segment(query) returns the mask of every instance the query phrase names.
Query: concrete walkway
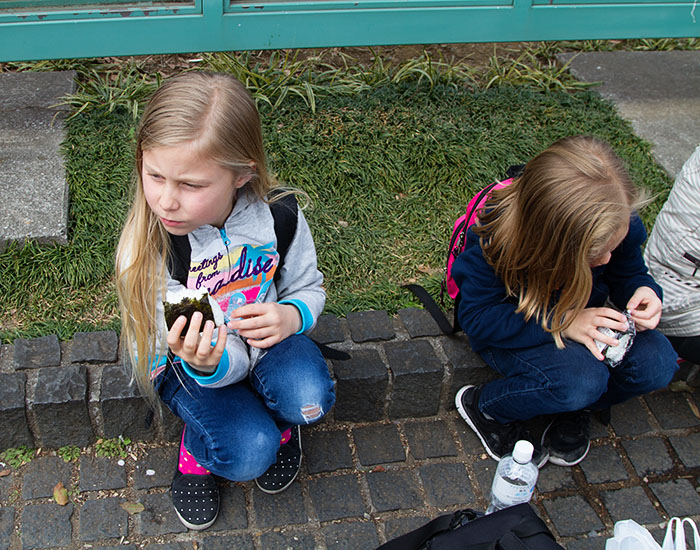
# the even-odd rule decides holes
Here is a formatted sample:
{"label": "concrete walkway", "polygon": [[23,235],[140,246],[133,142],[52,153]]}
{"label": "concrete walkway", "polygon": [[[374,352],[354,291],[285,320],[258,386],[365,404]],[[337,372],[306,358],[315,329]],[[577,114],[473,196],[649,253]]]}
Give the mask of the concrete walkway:
{"label": "concrete walkway", "polygon": [[678,173],[682,165],[700,143],[700,51],[668,51],[664,52],[600,52],[560,55],[560,61],[569,62],[571,73],[582,81],[603,83],[597,89],[603,97],[613,102],[621,116],[629,121],[637,135],[652,144],[652,151],[656,161],[673,177]]}
{"label": "concrete walkway", "polygon": [[56,107],[61,98],[75,90],[75,71],[62,72],[8,73],[0,74],[0,252],[4,249],[8,242],[31,239],[41,243],[67,243],[68,189],[65,177],[65,171],[59,147],[63,139],[63,119],[67,110],[66,106]]}
{"label": "concrete walkway", "polygon": [[[352,353],[349,361],[329,362],[337,385],[337,405],[320,425],[301,429],[305,459],[298,480],[284,493],[273,496],[260,492],[253,483],[222,482],[222,506],[219,520],[205,532],[186,531],[171,507],[169,488],[176,459],[180,423],[167,416],[149,433],[144,432],[145,411],[124,388],[126,379],[115,356],[116,340],[113,333],[82,334],[63,345],[58,357],[36,369],[35,348],[46,343],[40,339],[18,342],[1,350],[0,367],[12,362],[21,372],[0,374],[0,402],[8,403],[12,381],[27,371],[28,387],[49,387],[27,413],[34,440],[50,441],[53,448],[82,440],[87,447],[76,460],[68,463],[51,451],[43,451],[27,465],[0,473],[0,549],[138,548],[220,550],[370,550],[438,515],[467,507],[485,510],[496,463],[485,454],[480,442],[455,411],[452,401],[456,388],[468,382],[479,383],[495,376],[469,348],[465,336],[443,336],[425,310],[407,309],[394,318],[381,311],[354,313],[344,319],[323,315],[314,335],[317,340]],[[679,382],[667,389],[613,408],[610,426],[593,421],[591,450],[583,463],[570,469],[547,464],[541,470],[534,502],[538,512],[568,550],[602,550],[615,521],[633,518],[661,538],[661,525],[674,515],[700,517],[700,496],[697,491],[700,472],[700,391]],[[110,437],[120,433],[146,442],[132,445],[124,459],[96,456],[95,436],[89,433],[91,425]],[[0,420],[6,432],[20,429],[21,421],[2,405]],[[60,507],[51,497],[59,481],[69,490],[69,504]],[[89,342],[104,341],[98,356]]]}
{"label": "concrete walkway", "polygon": [[[144,444],[133,445],[125,459],[96,457],[93,433],[82,434],[91,445],[77,460],[68,463],[48,450],[18,470],[0,469],[0,548],[65,550],[70,548],[237,549],[276,550],[370,549],[443,513],[467,507],[484,509],[495,465],[450,404],[456,387],[468,381],[478,382],[492,375],[467,347],[464,337],[443,337],[422,310],[406,310],[394,319],[381,312],[364,312],[341,319],[325,316],[316,337],[332,346],[352,351],[353,360],[330,364],[338,383],[338,405],[325,422],[302,431],[305,459],[297,483],[277,497],[263,494],[251,483],[224,483],[222,513],[213,527],[203,533],[189,532],[176,520],[168,493],[177,450],[164,435],[178,431],[160,423]],[[594,422],[592,449],[584,463],[570,469],[547,465],[542,469],[533,503],[564,546],[571,550],[602,549],[615,521],[632,517],[659,537],[664,523],[673,515],[700,517],[700,391],[682,383],[614,408],[609,426]],[[0,414],[7,437],[22,430],[21,437],[61,445],[77,414],[87,414],[89,429],[106,434],[128,421],[134,430],[133,396],[116,391],[101,374],[118,370],[114,335],[80,335],[64,345],[52,340],[24,341],[0,348]],[[700,72],[700,52],[623,53],[581,54],[570,65],[580,78],[605,82],[600,91],[614,102],[640,135],[653,143],[656,160],[673,175],[700,140],[698,76]],[[11,400],[20,388],[34,404],[27,425],[12,419],[25,400]],[[59,507],[52,498],[53,488],[60,480],[69,490],[69,504]],[[38,380],[53,381],[46,392],[37,395]],[[6,155],[8,140],[1,137],[0,156]],[[106,342],[100,351],[89,348],[96,341]]]}

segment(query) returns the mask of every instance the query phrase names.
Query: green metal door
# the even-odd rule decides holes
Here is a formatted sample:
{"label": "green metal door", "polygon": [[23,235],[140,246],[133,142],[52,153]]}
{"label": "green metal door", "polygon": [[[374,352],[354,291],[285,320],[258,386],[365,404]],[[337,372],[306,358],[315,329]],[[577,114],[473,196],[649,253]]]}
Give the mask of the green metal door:
{"label": "green metal door", "polygon": [[696,14],[695,0],[429,0],[268,0],[255,3],[232,0],[151,0],[146,2],[115,0],[0,0],[0,61],[212,51],[402,44],[616,38],[688,37],[700,36],[700,12]]}

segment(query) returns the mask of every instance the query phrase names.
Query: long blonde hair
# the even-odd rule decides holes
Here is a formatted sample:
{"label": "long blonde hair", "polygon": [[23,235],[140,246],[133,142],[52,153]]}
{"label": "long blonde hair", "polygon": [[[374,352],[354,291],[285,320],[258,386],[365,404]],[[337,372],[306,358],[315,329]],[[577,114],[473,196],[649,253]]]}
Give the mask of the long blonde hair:
{"label": "long blonde hair", "polygon": [[604,253],[615,237],[627,229],[632,212],[640,206],[643,200],[620,159],[607,144],[590,136],[573,136],[556,142],[529,162],[520,177],[509,186],[495,192],[483,212],[475,229],[487,260],[504,283],[508,294],[518,300],[517,312],[523,314],[526,320],[533,318],[539,321],[545,330],[553,334],[557,347],[564,348],[562,332],[570,326],[573,315],[564,316],[568,312],[578,313],[585,308],[592,289],[591,264]]}
{"label": "long blonde hair", "polygon": [[121,341],[122,357],[130,357],[134,376],[143,393],[154,405],[156,401],[150,377],[150,362],[166,350],[156,348],[157,321],[155,315],[158,295],[164,296],[167,270],[166,265],[169,252],[169,238],[161,222],[150,209],[144,195],[141,176],[143,152],[159,147],[191,143],[208,158],[233,171],[235,176],[251,176],[246,186],[262,201],[277,183],[267,170],[259,116],[252,97],[241,83],[230,75],[201,72],[187,72],[169,79],[155,92],[146,107],[137,130],[132,204],[121,235],[116,254],[116,283],[122,319]]}

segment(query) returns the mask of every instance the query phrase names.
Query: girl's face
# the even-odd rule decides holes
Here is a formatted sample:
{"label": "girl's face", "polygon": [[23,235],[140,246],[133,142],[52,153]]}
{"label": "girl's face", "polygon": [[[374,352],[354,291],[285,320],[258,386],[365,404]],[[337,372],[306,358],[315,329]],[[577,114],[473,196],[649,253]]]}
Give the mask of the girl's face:
{"label": "girl's face", "polygon": [[144,194],[149,207],[161,221],[168,232],[175,235],[184,235],[203,225],[211,225],[221,228],[232,210],[237,190],[251,178],[244,176],[237,176],[230,170],[221,166],[205,156],[188,142],[180,145],[158,147],[143,151],[141,173]]}
{"label": "girl's face", "polygon": [[596,259],[591,262],[591,269],[602,265],[606,265],[610,261],[612,252],[620,245],[626,236],[629,228],[625,226],[616,233]]}

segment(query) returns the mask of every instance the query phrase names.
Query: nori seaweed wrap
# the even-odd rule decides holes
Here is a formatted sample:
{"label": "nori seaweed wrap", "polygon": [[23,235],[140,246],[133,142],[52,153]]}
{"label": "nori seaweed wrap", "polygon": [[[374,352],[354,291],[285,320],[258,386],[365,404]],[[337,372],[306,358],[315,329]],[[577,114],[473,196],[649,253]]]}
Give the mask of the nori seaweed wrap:
{"label": "nori seaweed wrap", "polygon": [[[189,328],[190,320],[193,314],[197,311],[201,312],[203,316],[202,327],[207,320],[212,320],[217,326],[223,324],[223,314],[217,304],[210,297],[206,290],[199,291],[195,290],[184,289],[180,291],[168,291],[164,305],[164,311],[166,324],[169,331],[180,315],[184,315],[188,319],[181,333],[184,336]],[[213,311],[212,302],[214,306],[218,311]]]}

